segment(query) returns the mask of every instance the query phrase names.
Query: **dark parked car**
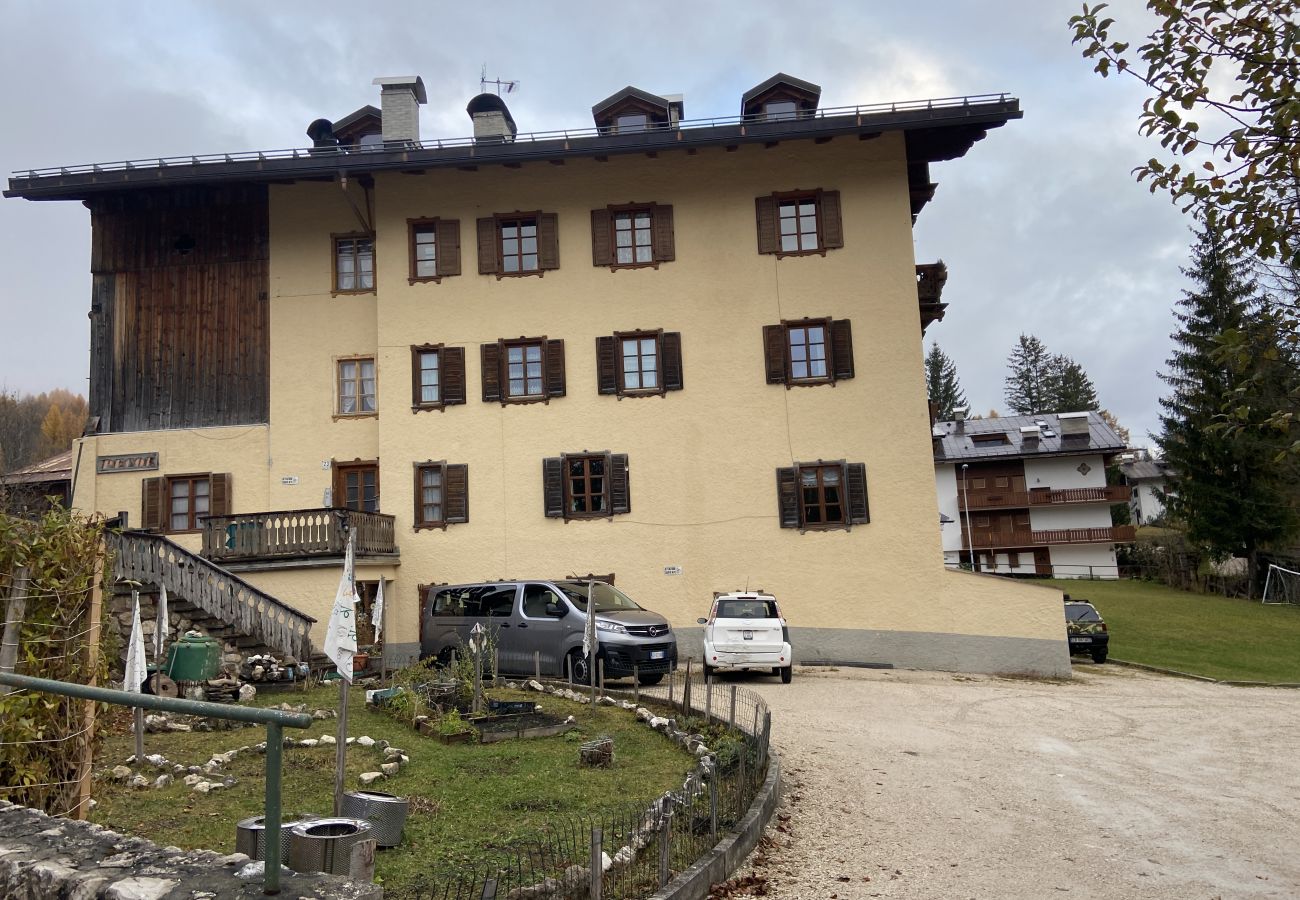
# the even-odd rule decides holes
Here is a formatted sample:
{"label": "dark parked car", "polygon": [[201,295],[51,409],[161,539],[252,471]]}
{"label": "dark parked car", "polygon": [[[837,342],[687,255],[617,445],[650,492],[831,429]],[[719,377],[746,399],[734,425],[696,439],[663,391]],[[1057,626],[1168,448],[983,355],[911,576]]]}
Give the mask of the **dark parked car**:
{"label": "dark parked car", "polygon": [[1073,600],[1066,595],[1064,606],[1069,647],[1071,655],[1089,654],[1095,663],[1102,663],[1106,661],[1108,654],[1109,635],[1106,623],[1093,605],[1085,600]]}

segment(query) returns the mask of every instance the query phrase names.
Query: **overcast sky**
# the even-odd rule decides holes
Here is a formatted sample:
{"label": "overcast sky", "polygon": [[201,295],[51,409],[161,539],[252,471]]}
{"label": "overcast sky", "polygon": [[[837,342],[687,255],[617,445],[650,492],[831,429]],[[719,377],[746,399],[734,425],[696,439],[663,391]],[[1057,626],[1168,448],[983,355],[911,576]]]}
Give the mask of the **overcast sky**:
{"label": "overcast sky", "polygon": [[[1093,376],[1101,399],[1142,446],[1158,424],[1159,372],[1167,356],[1189,243],[1188,221],[1165,199],[1134,183],[1129,171],[1159,149],[1136,133],[1141,87],[1131,79],[1100,79],[1071,43],[1067,20],[1080,6],[1076,0],[865,2],[659,2],[649,7],[603,3],[277,2],[62,3],[0,0],[8,41],[0,58],[1,171],[171,155],[304,146],[306,124],[316,117],[336,119],[378,98],[375,75],[420,74],[429,89],[421,125],[424,138],[464,136],[470,131],[464,105],[479,89],[480,72],[521,83],[508,102],[521,131],[590,126],[590,105],[626,85],[685,96],[687,118],[737,114],[741,93],[779,70],[822,85],[822,107],[996,92],[1019,97],[1025,118],[994,130],[963,159],[931,166],[939,190],[914,229],[919,263],[941,258],[949,265],[947,317],[927,334],[953,358],[973,411],[1004,410],[1006,358],[1021,332],[1037,335],[1052,352],[1072,356]],[[88,367],[89,215],[79,203],[0,200],[0,388],[32,393],[60,387],[85,393]],[[1124,35],[1140,39],[1145,16],[1137,0],[1118,0],[1111,5]]]}

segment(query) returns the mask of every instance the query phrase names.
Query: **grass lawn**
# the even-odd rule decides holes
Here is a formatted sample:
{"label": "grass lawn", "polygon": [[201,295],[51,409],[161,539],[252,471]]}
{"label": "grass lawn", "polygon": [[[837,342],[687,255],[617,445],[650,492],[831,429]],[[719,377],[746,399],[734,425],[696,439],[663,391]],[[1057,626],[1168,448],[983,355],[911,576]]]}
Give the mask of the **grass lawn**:
{"label": "grass lawn", "polygon": [[1191,593],[1151,582],[1058,580],[1051,583],[1076,598],[1093,601],[1108,624],[1112,657],[1225,680],[1300,683],[1300,607],[1264,605],[1260,602]]}
{"label": "grass lawn", "polygon": [[[374,788],[415,799],[401,846],[378,854],[375,873],[390,897],[403,897],[421,875],[455,873],[471,864],[477,867],[496,849],[507,850],[541,833],[550,822],[649,802],[664,791],[679,786],[695,759],[618,707],[590,707],[533,692],[491,691],[497,699],[533,699],[552,715],[577,717],[580,728],[561,736],[488,744],[444,745],[364,706],[364,692],[358,688],[350,694],[349,735],[368,735],[406,750],[411,760],[397,776],[375,783]],[[143,836],[163,845],[233,852],[236,821],[262,813],[264,796],[263,755],[241,754],[220,771],[239,780],[233,787],[202,796],[178,781],[165,789],[134,790],[104,781],[96,782],[91,820],[118,831]],[[335,747],[285,748],[282,809],[287,813],[331,814]],[[201,766],[215,753],[264,741],[264,727],[230,731],[145,735],[146,754],[161,753],[174,763]],[[597,735],[611,735],[615,740],[616,762],[610,769],[577,768],[578,744]],[[261,693],[256,705],[308,703],[308,709],[337,706],[337,687],[327,686],[309,692]],[[358,774],[379,769],[381,752],[356,745],[349,746],[346,790],[359,788]],[[96,765],[97,772],[121,763],[134,752],[131,734],[109,736]],[[323,720],[306,730],[285,728],[284,735],[298,739],[336,733],[337,720]]]}

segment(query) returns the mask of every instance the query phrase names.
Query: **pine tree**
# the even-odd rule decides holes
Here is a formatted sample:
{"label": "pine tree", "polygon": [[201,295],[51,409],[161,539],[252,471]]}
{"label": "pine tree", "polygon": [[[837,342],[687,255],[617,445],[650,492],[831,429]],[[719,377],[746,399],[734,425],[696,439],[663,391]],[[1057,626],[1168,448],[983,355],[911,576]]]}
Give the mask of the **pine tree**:
{"label": "pine tree", "polygon": [[1008,359],[1009,374],[1004,383],[1004,399],[1012,414],[1025,415],[1049,411],[1053,390],[1053,358],[1039,339],[1034,336],[1021,334]]}
{"label": "pine tree", "polygon": [[[1290,442],[1287,433],[1260,427],[1226,428],[1222,415],[1229,400],[1236,409],[1253,410],[1261,425],[1278,397],[1294,387],[1296,377],[1292,359],[1279,344],[1275,318],[1263,310],[1247,264],[1228,255],[1222,235],[1210,222],[1198,232],[1189,268],[1182,270],[1196,285],[1179,302],[1179,330],[1172,336],[1176,345],[1162,377],[1172,394],[1161,400],[1163,433],[1157,440],[1174,476],[1167,502],[1169,513],[1185,525],[1188,538],[1219,558],[1242,554],[1248,561],[1249,584],[1254,590],[1259,549],[1288,539],[1300,531],[1295,505],[1295,483],[1280,452]],[[1250,351],[1236,355],[1235,364],[1225,365],[1218,355],[1224,335],[1235,335]]]}
{"label": "pine tree", "polygon": [[954,362],[934,343],[926,357],[926,381],[929,398],[936,411],[936,417],[940,420],[951,420],[955,409],[967,407],[967,401],[958,379]]}
{"label": "pine tree", "polygon": [[1051,373],[1049,380],[1048,401],[1044,409],[1035,411],[1048,412],[1076,412],[1097,410],[1100,405],[1094,384],[1081,365],[1068,356],[1058,355],[1052,358]]}

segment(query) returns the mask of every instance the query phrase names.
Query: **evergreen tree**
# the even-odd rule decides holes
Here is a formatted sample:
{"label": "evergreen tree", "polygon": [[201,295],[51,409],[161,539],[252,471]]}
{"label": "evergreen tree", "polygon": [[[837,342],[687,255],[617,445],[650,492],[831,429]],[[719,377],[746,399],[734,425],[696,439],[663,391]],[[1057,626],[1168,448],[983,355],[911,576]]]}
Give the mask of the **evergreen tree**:
{"label": "evergreen tree", "polygon": [[[1247,559],[1251,590],[1255,584],[1259,549],[1291,538],[1300,528],[1295,507],[1295,479],[1286,467],[1293,463],[1281,452],[1291,441],[1286,431],[1265,427],[1224,428],[1225,402],[1259,420],[1261,426],[1278,399],[1294,389],[1296,377],[1293,361],[1279,343],[1277,319],[1262,308],[1247,263],[1230,256],[1221,233],[1211,221],[1198,232],[1190,267],[1183,270],[1196,286],[1179,301],[1179,330],[1172,336],[1176,344],[1163,377],[1172,394],[1161,400],[1163,433],[1157,440],[1174,476],[1167,499],[1169,513],[1185,525],[1188,539],[1207,548],[1215,556],[1243,555]],[[1233,364],[1225,366],[1218,355],[1225,335],[1232,335],[1249,350],[1236,356]]]}
{"label": "evergreen tree", "polygon": [[1049,398],[1045,408],[1035,412],[1076,412],[1097,410],[1100,406],[1094,384],[1081,365],[1068,356],[1058,355],[1053,357],[1048,392]]}
{"label": "evergreen tree", "polygon": [[935,342],[926,357],[926,383],[929,397],[936,410],[936,417],[940,420],[949,420],[953,418],[953,411],[958,408],[966,408],[968,404],[957,377],[955,365]]}
{"label": "evergreen tree", "polygon": [[1012,414],[1025,415],[1053,411],[1049,409],[1053,391],[1053,358],[1039,339],[1034,336],[1021,334],[1008,359],[1009,374],[1004,383],[1004,399]]}

